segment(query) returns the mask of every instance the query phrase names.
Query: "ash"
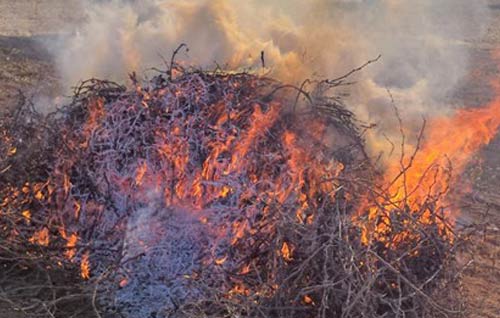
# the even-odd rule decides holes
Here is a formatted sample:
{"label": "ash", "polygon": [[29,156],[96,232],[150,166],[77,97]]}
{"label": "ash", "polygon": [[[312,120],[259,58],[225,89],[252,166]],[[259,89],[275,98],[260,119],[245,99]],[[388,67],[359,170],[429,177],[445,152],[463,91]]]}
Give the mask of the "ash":
{"label": "ash", "polygon": [[192,284],[190,278],[201,271],[203,265],[201,261],[206,257],[208,238],[202,224],[191,215],[189,211],[183,209],[155,205],[137,209],[129,219],[124,244],[123,266],[119,275],[123,276],[123,287],[117,291],[116,300],[117,305],[123,309],[122,313],[128,317],[155,317],[159,313],[173,310],[185,301],[191,301],[203,297],[203,291]]}

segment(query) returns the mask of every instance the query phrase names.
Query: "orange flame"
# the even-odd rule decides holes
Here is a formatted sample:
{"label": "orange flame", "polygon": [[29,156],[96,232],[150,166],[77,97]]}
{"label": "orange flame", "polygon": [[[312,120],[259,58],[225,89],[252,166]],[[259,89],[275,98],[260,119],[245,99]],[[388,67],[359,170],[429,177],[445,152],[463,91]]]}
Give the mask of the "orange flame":
{"label": "orange flame", "polygon": [[137,169],[135,180],[136,185],[141,185],[143,181],[144,175],[146,174],[147,170],[147,165],[144,161]]}
{"label": "orange flame", "polygon": [[[484,108],[458,110],[455,115],[450,118],[444,117],[433,119],[426,133],[426,141],[416,154],[410,167],[403,178],[400,178],[390,186],[390,192],[394,194],[396,202],[405,196],[406,187],[406,196],[414,200],[421,198],[431,187],[433,192],[445,190],[449,185],[443,167],[446,161],[451,162],[453,170],[453,181],[462,172],[474,154],[483,146],[489,143],[496,133],[500,125],[500,97],[498,97]],[[402,167],[398,164],[394,164],[388,169],[386,182],[393,182],[389,179],[394,177]],[[439,171],[432,171],[433,167]]]}
{"label": "orange flame", "polygon": [[89,253],[87,250],[82,256],[80,267],[81,269],[81,277],[84,279],[89,279],[90,277],[90,268],[89,257]]}
{"label": "orange flame", "polygon": [[291,249],[287,243],[285,242],[284,242],[281,249],[281,254],[284,260],[287,261],[291,261],[292,259],[292,253]]}
{"label": "orange flame", "polygon": [[30,224],[31,218],[31,214],[30,210],[25,210],[21,213],[22,215],[25,219],[27,224]]}
{"label": "orange flame", "polygon": [[78,235],[74,233],[72,234],[67,239],[67,244],[66,242],[67,252],[66,250],[65,255],[68,259],[72,259],[75,256],[76,250],[75,248],[78,241]]}
{"label": "orange flame", "polygon": [[[434,118],[425,132],[426,137],[419,149],[414,149],[413,154],[405,158],[391,162],[386,172],[383,180],[389,197],[379,197],[376,205],[368,209],[368,224],[362,225],[362,242],[367,245],[372,239],[383,241],[384,235],[379,235],[390,231],[390,219],[384,216],[384,209],[399,209],[403,211],[408,210],[413,213],[429,198],[436,198],[439,207],[446,207],[451,203],[443,196],[451,185],[457,181],[457,177],[462,173],[473,156],[485,145],[489,143],[496,134],[500,126],[500,95],[484,107],[473,109],[460,109],[451,117],[444,117]],[[433,219],[430,211],[426,210],[418,216],[418,221],[424,224],[436,223],[445,234],[448,230],[441,220]],[[459,214],[459,211],[446,209],[444,216],[450,221]],[[409,233],[400,233],[398,240],[408,239]],[[499,90],[500,85],[494,83],[493,87]],[[450,235],[450,240],[454,239]]]}
{"label": "orange flame", "polygon": [[35,233],[29,240],[31,243],[40,245],[41,246],[48,246],[49,244],[49,232],[47,228],[45,226],[44,228],[36,232]]}

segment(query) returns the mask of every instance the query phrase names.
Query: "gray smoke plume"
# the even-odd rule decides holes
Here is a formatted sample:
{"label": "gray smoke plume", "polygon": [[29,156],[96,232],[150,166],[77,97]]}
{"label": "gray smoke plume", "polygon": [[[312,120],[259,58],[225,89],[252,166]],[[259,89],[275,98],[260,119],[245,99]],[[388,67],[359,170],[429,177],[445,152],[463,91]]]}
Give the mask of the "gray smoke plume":
{"label": "gray smoke plume", "polygon": [[[404,117],[408,119],[447,113],[450,109],[446,100],[458,82],[469,70],[469,48],[467,40],[480,37],[488,23],[487,0],[312,0],[308,1],[298,0],[146,0],[142,1],[91,1],[84,4],[85,22],[78,26],[75,33],[60,40],[54,52],[63,83],[74,85],[77,81],[91,77],[109,78],[125,82],[128,73],[134,70],[140,72],[150,67],[161,67],[179,43],[187,43],[190,52],[180,54],[178,58],[186,63],[212,68],[215,62],[230,69],[251,69],[296,84],[307,78],[330,78],[338,76],[381,54],[381,60],[365,69],[354,77],[359,83],[348,88],[350,95],[347,101],[361,119],[380,125],[372,133],[370,143],[374,149],[383,149],[381,134],[392,135],[396,126],[387,90],[391,92]],[[264,51],[266,70],[261,68],[260,51]],[[410,131],[421,123],[408,121]]]}

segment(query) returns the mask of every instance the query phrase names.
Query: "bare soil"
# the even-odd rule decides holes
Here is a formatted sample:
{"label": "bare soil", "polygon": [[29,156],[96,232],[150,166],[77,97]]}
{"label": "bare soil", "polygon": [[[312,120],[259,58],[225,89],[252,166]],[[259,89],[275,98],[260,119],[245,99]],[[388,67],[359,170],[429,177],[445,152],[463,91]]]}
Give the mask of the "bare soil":
{"label": "bare soil", "polygon": [[[76,0],[0,0],[0,109],[15,102],[20,90],[37,96],[42,95],[50,96],[58,92],[57,76],[49,54],[40,43],[45,39],[61,31],[70,32],[75,21],[82,21],[80,2]],[[463,214],[459,221],[466,224],[478,223],[483,225],[471,240],[474,246],[473,259],[465,273],[462,285],[469,307],[468,317],[489,318],[500,317],[500,230],[500,134],[478,155],[477,163],[472,165],[465,177],[473,182],[472,190],[461,202]],[[500,0],[489,0],[489,9],[494,18],[485,36],[480,39],[469,39],[466,45],[470,46],[472,70],[454,94],[450,98],[450,102],[460,107],[466,106],[473,107],[487,103],[493,95],[488,83],[493,77],[499,77],[500,53]],[[8,309],[5,304],[0,304],[0,317],[12,318],[23,317],[19,313]],[[463,256],[464,260],[470,259],[468,254]]]}
{"label": "bare soil", "polygon": [[[473,262],[465,273],[462,283],[469,307],[468,317],[481,318],[489,318],[500,317],[500,254],[500,133],[478,155],[477,160],[471,165],[464,178],[473,182],[472,190],[462,200],[462,214],[458,222],[481,224],[478,231],[472,238],[473,250],[471,254]],[[472,66],[470,74],[465,78],[455,94],[454,101],[459,107],[473,107],[483,105],[492,99],[494,94],[489,86],[491,79],[500,77],[500,0],[489,0],[489,9],[492,16],[492,22],[483,39],[469,39]],[[463,255],[469,260],[470,255]]]}

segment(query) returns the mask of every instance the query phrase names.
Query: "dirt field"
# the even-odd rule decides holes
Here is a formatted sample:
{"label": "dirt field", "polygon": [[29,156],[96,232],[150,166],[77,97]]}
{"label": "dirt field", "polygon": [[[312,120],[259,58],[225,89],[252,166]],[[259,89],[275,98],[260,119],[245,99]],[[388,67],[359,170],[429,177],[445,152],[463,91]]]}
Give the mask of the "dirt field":
{"label": "dirt field", "polygon": [[[70,32],[69,23],[82,20],[77,0],[0,0],[0,108],[16,101],[18,90],[28,91],[34,95],[53,95],[57,90],[57,79],[50,56],[39,43],[45,37],[49,37],[61,31]],[[482,162],[481,167],[471,167],[468,177],[473,179],[473,191],[463,199],[463,214],[460,221],[467,223],[475,222],[484,224],[482,230],[474,236],[475,250],[474,261],[465,274],[463,286],[469,305],[469,317],[500,317],[500,241],[500,136],[496,137],[479,155]],[[487,83],[491,78],[500,76],[497,66],[500,65],[500,51],[500,0],[490,0],[489,9],[494,17],[493,22],[483,39],[468,39],[472,58],[473,70],[450,99],[450,103],[460,106],[465,105],[472,107],[483,104],[492,97]],[[0,317],[21,317],[14,312],[5,311],[0,304]]]}
{"label": "dirt field", "polygon": [[19,88],[31,95],[50,95],[57,90],[57,81],[54,75],[54,70],[48,52],[39,44],[45,39],[61,32],[71,32],[75,22],[83,21],[78,0],[0,0],[0,105],[12,102],[17,96]]}
{"label": "dirt field", "polygon": [[[500,293],[498,292],[500,284],[500,134],[479,154],[480,165],[471,166],[469,171],[476,171],[468,176],[473,182],[473,191],[463,199],[463,214],[462,218],[463,222],[475,222],[483,224],[482,230],[474,238],[475,247],[474,262],[466,274],[463,281],[463,287],[467,296],[471,312],[469,317],[500,317]],[[491,0],[489,6],[493,19],[484,38],[470,40],[473,70],[457,90],[456,96],[458,105],[474,106],[483,104],[492,98],[488,84],[491,79],[500,76],[498,68],[500,64],[500,15],[500,0]]]}

